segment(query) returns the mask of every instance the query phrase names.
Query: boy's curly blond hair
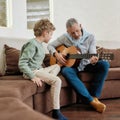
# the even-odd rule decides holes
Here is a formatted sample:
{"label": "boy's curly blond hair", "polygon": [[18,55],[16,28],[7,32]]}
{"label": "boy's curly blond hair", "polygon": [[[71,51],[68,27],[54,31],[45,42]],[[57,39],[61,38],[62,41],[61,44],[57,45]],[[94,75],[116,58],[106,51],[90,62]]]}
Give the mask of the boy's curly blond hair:
{"label": "boy's curly blond hair", "polygon": [[42,19],[38,21],[35,23],[34,29],[33,27],[34,34],[36,37],[39,36],[41,36],[42,32],[45,30],[49,31],[48,32],[56,30],[55,29],[55,28],[53,24],[47,19]]}

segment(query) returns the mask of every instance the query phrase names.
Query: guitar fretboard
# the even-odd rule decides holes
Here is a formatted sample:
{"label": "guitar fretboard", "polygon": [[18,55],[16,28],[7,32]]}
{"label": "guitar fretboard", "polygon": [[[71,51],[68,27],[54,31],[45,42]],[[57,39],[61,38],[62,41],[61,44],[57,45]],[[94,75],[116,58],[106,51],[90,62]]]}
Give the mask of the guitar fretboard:
{"label": "guitar fretboard", "polygon": [[112,53],[107,53],[109,54],[106,53],[104,54],[68,54],[67,58],[70,59],[84,59],[82,58],[87,59],[88,59],[92,57],[92,56],[96,56],[100,58],[100,59],[109,60],[113,60],[114,56]]}
{"label": "guitar fretboard", "polygon": [[82,59],[83,58],[88,59],[92,57],[93,56],[101,57],[100,56],[99,54],[71,54],[67,56],[69,57],[67,58],[72,59]]}

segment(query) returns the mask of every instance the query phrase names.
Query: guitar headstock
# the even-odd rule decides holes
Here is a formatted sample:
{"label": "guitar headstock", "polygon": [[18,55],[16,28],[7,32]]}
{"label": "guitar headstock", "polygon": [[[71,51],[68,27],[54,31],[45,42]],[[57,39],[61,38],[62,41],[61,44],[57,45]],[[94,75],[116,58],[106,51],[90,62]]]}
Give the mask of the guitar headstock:
{"label": "guitar headstock", "polygon": [[112,53],[104,53],[106,52],[99,54],[99,58],[101,59],[110,61],[114,59],[114,54]]}

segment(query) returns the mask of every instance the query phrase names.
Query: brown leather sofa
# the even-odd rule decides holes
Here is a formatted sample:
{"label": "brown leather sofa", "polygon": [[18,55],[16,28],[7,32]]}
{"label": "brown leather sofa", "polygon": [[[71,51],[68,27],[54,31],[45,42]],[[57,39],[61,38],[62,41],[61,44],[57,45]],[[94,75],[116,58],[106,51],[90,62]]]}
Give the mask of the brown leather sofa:
{"label": "brown leather sofa", "polygon": [[53,120],[53,119],[41,113],[35,111],[27,105],[22,102],[22,101],[17,98],[11,97],[0,97],[0,119],[3,120]]}
{"label": "brown leather sofa", "polygon": [[[117,98],[119,98],[120,96],[120,90],[119,92],[120,86],[120,48],[116,49],[113,49],[101,48],[101,50],[97,52],[100,53],[112,53],[114,57],[113,56],[113,60],[109,61],[110,65],[110,66],[107,78],[106,79],[103,89],[102,94],[100,98],[101,99]],[[81,73],[80,72],[80,76],[81,78],[84,82],[88,88],[89,89],[90,82],[92,79],[92,75],[88,73],[83,73],[85,72]]]}
{"label": "brown leather sofa", "polygon": [[[19,70],[17,65],[18,63],[19,52],[21,52],[18,49],[5,45],[5,51],[6,67],[4,75],[1,72],[0,83],[0,98],[5,99],[8,97],[11,97],[12,99],[16,99],[21,101],[22,103],[27,105],[28,106],[32,109],[41,113],[47,113],[52,109],[51,107],[50,90],[50,86],[45,84],[44,83],[42,87],[37,87],[33,82],[29,80],[25,80]],[[120,90],[119,92],[120,84],[120,49],[108,49],[102,48],[102,52],[106,51],[108,52],[112,52],[114,55],[114,60],[110,62],[110,67],[108,76],[105,82],[105,83],[102,94],[100,98],[100,99],[119,98],[120,98]],[[59,78],[60,77],[62,81],[62,85],[60,99],[61,104],[60,102],[61,107],[75,103],[78,101],[78,97],[77,95],[61,74],[59,74]],[[92,75],[88,73],[81,72],[79,75],[82,80],[85,84],[89,90],[90,82],[92,79]],[[44,61],[44,65],[42,66],[47,66],[49,65],[49,61],[50,55],[46,53],[46,57]],[[3,105],[7,103],[4,103],[4,99],[3,101]],[[5,113],[8,114],[8,112]]]}

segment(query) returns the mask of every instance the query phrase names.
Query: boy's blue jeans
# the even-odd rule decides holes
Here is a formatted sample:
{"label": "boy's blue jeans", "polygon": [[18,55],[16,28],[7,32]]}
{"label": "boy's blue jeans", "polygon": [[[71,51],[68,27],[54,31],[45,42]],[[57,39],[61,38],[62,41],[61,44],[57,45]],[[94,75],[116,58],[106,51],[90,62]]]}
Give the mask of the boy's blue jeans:
{"label": "boy's blue jeans", "polygon": [[95,65],[89,64],[85,67],[84,71],[89,72],[94,74],[94,77],[92,81],[91,82],[91,86],[89,92],[88,90],[84,84],[78,76],[78,72],[80,72],[76,69],[78,68],[70,67],[63,67],[61,71],[63,75],[67,80],[73,88],[78,94],[82,99],[86,100],[87,103],[88,101],[88,103],[92,101],[93,100],[93,96],[98,98],[101,94],[102,88],[104,84],[104,82],[108,73],[109,65],[109,63],[107,61],[99,60]]}

